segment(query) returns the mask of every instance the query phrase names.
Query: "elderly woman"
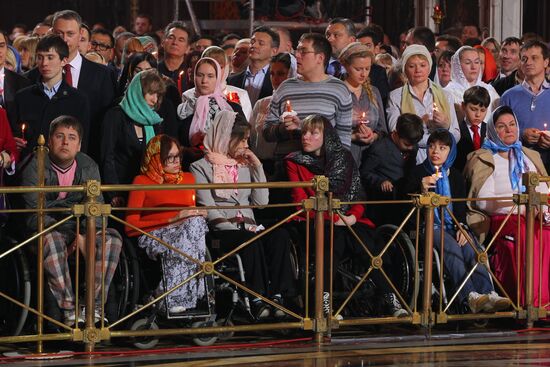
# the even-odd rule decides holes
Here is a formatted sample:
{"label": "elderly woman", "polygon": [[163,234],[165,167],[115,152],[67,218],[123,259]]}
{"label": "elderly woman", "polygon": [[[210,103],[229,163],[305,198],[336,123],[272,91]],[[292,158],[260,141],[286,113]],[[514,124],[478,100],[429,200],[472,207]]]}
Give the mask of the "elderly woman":
{"label": "elderly woman", "polygon": [[351,152],[357,166],[360,166],[362,152],[372,144],[379,136],[381,132],[387,132],[386,122],[380,93],[377,88],[371,85],[369,78],[369,73],[374,62],[374,55],[367,47],[360,43],[356,42],[345,47],[340,54],[339,60],[346,70],[346,78],[344,82],[350,91],[352,98],[352,139]]}
{"label": "elderly woman", "polygon": [[[328,177],[330,190],[337,199],[347,202],[360,200],[361,188],[359,173],[350,153],[342,144],[335,130],[327,119],[320,115],[310,115],[304,119],[301,131],[302,135],[302,150],[291,153],[285,157],[285,162],[289,180],[296,182],[309,181],[313,179],[314,175],[324,175]],[[364,206],[359,204],[344,205],[342,209],[343,219],[334,213],[334,226],[333,269],[336,269],[344,255],[361,259],[360,263],[366,264],[369,260],[367,254],[346,226],[351,226],[358,235],[376,255],[380,249],[374,249],[373,229],[374,225],[368,218],[364,217]],[[372,278],[382,290],[382,298],[390,314],[397,317],[407,314],[379,272],[374,272]],[[316,194],[312,188],[292,188],[292,201],[298,203]],[[329,286],[330,266],[324,266],[325,289],[324,296],[324,303],[325,313],[329,312]],[[297,218],[299,225],[299,233],[305,234],[304,221],[304,216]],[[328,224],[331,218],[325,212],[325,225],[326,239],[330,238]],[[325,246],[325,261],[329,262],[330,246],[328,240]],[[392,266],[387,255],[383,258],[388,269]]]}
{"label": "elderly woman", "polygon": [[[158,133],[162,132],[162,124],[163,120],[156,111],[160,104],[165,91],[165,86],[161,76],[154,70],[148,70],[136,74],[130,83],[120,104],[107,111],[102,125],[101,158],[102,177],[105,183],[114,184],[130,184],[134,178],[139,172],[141,159],[144,153],[148,142]],[[125,195],[121,193],[112,193],[111,204],[116,206],[123,205],[125,201]]]}
{"label": "elderly woman", "polygon": [[449,84],[451,80],[451,59],[454,53],[455,52],[449,51],[443,51],[437,60],[437,72],[435,78],[435,82],[443,88]]}
{"label": "elderly woman", "polygon": [[[250,133],[250,126],[243,116],[231,111],[220,111],[215,116],[204,138],[205,157],[191,164],[191,171],[194,175],[197,183],[236,183],[267,182],[260,159],[248,148],[248,140]],[[263,227],[256,223],[253,210],[249,208],[233,209],[234,206],[258,205],[267,205],[269,193],[267,188],[257,188],[253,189],[217,189],[197,191],[197,204],[205,206],[215,206],[219,209],[208,209],[208,222],[211,230],[210,234],[219,249],[224,252],[230,251],[240,244],[252,239]],[[293,284],[290,260],[290,237],[284,229],[276,229],[269,234],[249,244],[238,252],[242,259],[247,285],[259,294],[272,297],[277,303],[282,303],[284,297],[293,294]],[[257,298],[252,301],[253,315],[258,319],[269,317],[270,309]],[[264,259],[269,259],[267,266]],[[281,315],[276,311],[276,316]],[[264,258],[264,248],[266,253]]]}
{"label": "elderly woman", "polygon": [[[473,198],[496,197],[507,198],[502,201],[484,201],[468,202],[468,224],[482,237],[488,232],[496,233],[513,206],[512,195],[522,191],[522,173],[532,171],[544,175],[548,175],[538,153],[522,146],[519,137],[519,130],[517,120],[511,108],[507,106],[501,106],[494,111],[487,125],[487,137],[480,150],[471,153],[464,171],[470,187],[468,196]],[[513,215],[507,221],[493,246],[494,254],[491,260],[495,275],[503,285],[509,296],[515,298],[519,286],[522,305],[525,301],[525,228],[524,207],[522,207],[521,216]],[[544,225],[541,238],[537,229],[534,235],[534,301],[536,306],[540,300],[542,306],[550,302],[548,276],[550,268],[550,228]],[[548,193],[548,187],[541,183],[536,191]],[[544,257],[539,258],[539,246],[543,247]],[[541,265],[543,277],[539,280],[539,266]],[[521,230],[518,234],[518,219]],[[520,279],[517,279],[519,265]],[[515,256],[519,252],[520,259]],[[542,291],[539,295],[539,285]],[[540,228],[536,223],[535,228]]]}
{"label": "elderly woman", "polygon": [[202,144],[206,132],[212,125],[213,120],[218,111],[234,111],[241,114],[243,113],[239,104],[234,102],[228,101],[222,91],[223,75],[220,66],[217,61],[212,58],[205,57],[200,59],[195,67],[194,80],[195,87],[193,93],[184,93],[182,96],[183,103],[178,106],[178,116],[183,120],[180,131],[180,141],[182,145],[194,147]]}
{"label": "elderly woman", "polygon": [[[126,221],[199,261],[204,261],[206,252],[205,235],[208,229],[204,217],[207,211],[194,208],[189,210],[143,211],[131,211],[127,213]],[[192,174],[181,171],[181,147],[176,140],[166,135],[162,134],[156,136],[149,141],[141,167],[141,174],[134,179],[133,184],[149,185],[162,184],[193,184],[195,180]],[[163,281],[159,283],[155,295],[160,295],[177,286],[199,270],[199,266],[150,237],[128,226],[125,231],[130,237],[138,236],[138,245],[145,250],[148,256],[153,259],[161,258],[162,262]],[[128,203],[129,208],[174,207],[195,206],[195,190],[150,191],[142,190],[130,192]],[[165,304],[169,314],[177,314],[196,307],[197,303],[205,294],[204,278],[199,277],[189,281],[168,295]]]}
{"label": "elderly woman", "polygon": [[482,81],[483,72],[481,66],[481,59],[479,53],[475,48],[468,46],[462,46],[453,56],[451,60],[451,81],[444,89],[453,95],[453,100],[458,112],[463,101],[464,92],[469,88],[473,86],[482,86],[489,92],[491,99],[491,103],[488,109],[488,113],[491,113],[493,102],[500,97],[493,86]]}
{"label": "elderly woman", "polygon": [[[511,306],[510,300],[501,297],[495,292],[486,268],[480,265],[471,276],[467,277],[470,270],[476,262],[476,254],[472,246],[478,243],[468,243],[468,239],[459,228],[460,225],[468,233],[469,229],[464,224],[466,220],[466,202],[454,202],[447,207],[453,214],[459,223],[455,223],[449,213],[445,212],[442,219],[439,208],[434,209],[434,247],[441,251],[441,232],[444,232],[444,261],[445,269],[453,288],[453,293],[464,283],[458,297],[460,304],[469,306],[473,314],[481,311],[492,312],[503,310]],[[408,193],[419,192],[426,193],[433,189],[437,194],[455,198],[463,198],[467,195],[462,173],[453,167],[457,152],[457,145],[453,136],[446,129],[438,129],[433,132],[428,139],[427,157],[423,164],[416,166],[408,180],[408,186],[404,191]]]}
{"label": "elderly woman", "polygon": [[424,135],[419,144],[419,150],[416,158],[418,164],[422,163],[426,157],[426,145],[430,132],[438,128],[448,129],[458,142],[460,138],[460,130],[453,104],[452,96],[447,93],[438,85],[428,79],[432,66],[432,57],[424,45],[410,45],[405,50],[402,56],[402,69],[407,78],[407,84],[391,92],[387,109],[389,131],[395,130],[398,117],[404,113],[412,113],[418,115],[424,121]]}

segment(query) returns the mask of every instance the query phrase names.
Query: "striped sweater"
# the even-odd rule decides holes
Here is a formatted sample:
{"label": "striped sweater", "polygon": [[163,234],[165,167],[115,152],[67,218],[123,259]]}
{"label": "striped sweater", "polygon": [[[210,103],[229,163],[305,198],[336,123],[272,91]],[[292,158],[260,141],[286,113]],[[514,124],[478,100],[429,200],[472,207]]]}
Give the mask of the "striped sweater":
{"label": "striped sweater", "polygon": [[300,131],[287,132],[279,117],[286,111],[286,100],[290,101],[293,110],[296,111],[301,121],[310,114],[319,114],[327,118],[335,128],[344,146],[349,149],[351,145],[352,113],[352,101],[350,92],[343,82],[335,77],[330,76],[322,82],[308,82],[295,78],[284,81],[274,93],[265,123],[263,132],[265,139],[269,142],[278,142],[274,154],[280,157],[297,150],[301,150]]}

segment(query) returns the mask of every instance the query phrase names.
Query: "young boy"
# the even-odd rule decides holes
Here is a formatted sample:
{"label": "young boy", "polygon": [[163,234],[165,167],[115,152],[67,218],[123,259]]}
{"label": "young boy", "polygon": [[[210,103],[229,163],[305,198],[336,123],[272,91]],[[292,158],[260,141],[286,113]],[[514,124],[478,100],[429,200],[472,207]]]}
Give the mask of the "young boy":
{"label": "young boy", "polygon": [[37,144],[37,140],[40,134],[44,135],[47,140],[51,121],[62,115],[74,116],[83,125],[82,151],[86,152],[88,143],[89,125],[89,107],[87,98],[79,91],[67,84],[64,79],[63,69],[66,64],[69,52],[67,44],[59,35],[47,35],[38,42],[36,50],[37,67],[40,77],[37,83],[19,91],[16,95],[15,99],[17,110],[17,120],[12,122],[12,129],[17,137],[16,142],[22,150],[22,156],[28,155]]}
{"label": "young boy", "polygon": [[459,123],[461,138],[457,145],[457,157],[453,166],[461,172],[466,164],[468,154],[480,148],[484,141],[486,133],[486,122],[484,122],[487,113],[487,109],[490,103],[490,96],[487,90],[480,86],[475,86],[465,90],[462,106],[465,115],[464,120]]}
{"label": "young boy", "polygon": [[[395,130],[388,135],[376,141],[363,153],[360,172],[362,183],[367,195],[368,200],[394,200],[407,195],[401,189],[403,180],[416,165],[416,155],[418,148],[418,143],[424,135],[422,119],[416,115],[405,112],[398,118]],[[378,209],[373,205],[367,205],[367,215],[378,225],[389,223],[395,223],[399,220],[393,210],[388,210],[387,206]]]}

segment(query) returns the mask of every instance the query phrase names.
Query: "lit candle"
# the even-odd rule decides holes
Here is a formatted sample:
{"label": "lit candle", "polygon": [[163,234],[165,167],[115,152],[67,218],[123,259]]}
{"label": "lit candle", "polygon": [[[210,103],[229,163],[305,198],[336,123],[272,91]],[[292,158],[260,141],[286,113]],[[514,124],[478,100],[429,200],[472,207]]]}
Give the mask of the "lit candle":
{"label": "lit candle", "polygon": [[21,126],[21,136],[24,141],[25,139],[25,133],[26,125],[24,122]]}
{"label": "lit candle", "polygon": [[192,205],[195,206],[196,206],[195,195],[194,193],[192,196]]}
{"label": "lit candle", "polygon": [[361,113],[360,124],[367,124],[368,126],[369,122],[366,118],[366,112],[363,112]]}
{"label": "lit candle", "polygon": [[544,123],[544,131],[547,131],[547,123]]}
{"label": "lit candle", "polygon": [[433,105],[433,111],[439,112],[437,104],[434,102]]}
{"label": "lit candle", "polygon": [[183,92],[182,79],[184,73],[183,69],[179,74],[178,76],[177,87],[180,95],[180,97]]}
{"label": "lit candle", "polygon": [[440,174],[439,170],[439,166],[437,165],[434,166],[435,170],[435,174],[438,179]]}
{"label": "lit candle", "polygon": [[290,100],[287,100],[286,103],[286,110],[287,112],[291,112],[292,110],[292,106]]}

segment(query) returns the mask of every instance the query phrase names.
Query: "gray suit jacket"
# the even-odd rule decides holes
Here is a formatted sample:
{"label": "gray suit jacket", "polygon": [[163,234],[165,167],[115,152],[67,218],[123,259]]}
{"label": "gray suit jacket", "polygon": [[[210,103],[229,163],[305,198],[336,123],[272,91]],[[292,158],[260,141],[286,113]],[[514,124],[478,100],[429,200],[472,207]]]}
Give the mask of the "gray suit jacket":
{"label": "gray suit jacket", "polygon": [[[216,195],[216,190],[197,190],[197,204],[203,206],[209,206],[230,207],[238,205],[267,205],[269,201],[269,191],[266,187],[259,189],[239,189],[237,194],[233,194],[228,198],[224,198]],[[239,211],[245,217],[245,228],[255,224],[254,214],[252,209],[227,209],[208,210],[208,219],[211,229],[216,230],[238,230],[239,226],[233,221]],[[195,177],[197,183],[212,183],[213,177],[213,166],[204,158],[191,164],[190,170]],[[240,166],[238,172],[238,183],[262,182],[266,182],[266,177],[262,166],[254,167]]]}

